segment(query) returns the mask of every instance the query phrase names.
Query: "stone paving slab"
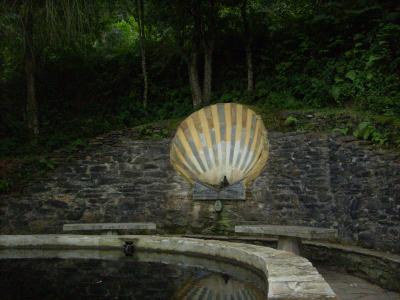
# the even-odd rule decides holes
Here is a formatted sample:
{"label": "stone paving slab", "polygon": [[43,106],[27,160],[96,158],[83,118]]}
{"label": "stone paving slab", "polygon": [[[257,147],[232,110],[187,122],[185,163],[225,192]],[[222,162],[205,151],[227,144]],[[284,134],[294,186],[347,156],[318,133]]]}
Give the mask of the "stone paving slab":
{"label": "stone paving slab", "polygon": [[50,234],[48,235],[0,235],[0,248],[117,248],[121,248],[126,241],[131,241],[138,250],[157,251],[163,251],[181,254],[189,254],[226,259],[230,261],[244,264],[263,272],[268,282],[268,299],[283,300],[296,299],[300,300],[325,299],[337,299],[335,294],[331,288],[308,260],[288,252],[276,250],[271,248],[253,245],[211,240],[204,240],[178,237],[127,235],[115,236],[93,235],[62,235]]}
{"label": "stone paving slab", "polygon": [[400,300],[400,294],[392,291],[386,290],[378,286],[358,277],[345,273],[341,270],[337,270],[333,267],[323,266],[318,266],[318,269],[323,276],[325,280],[329,283],[333,290],[337,293],[338,299],[343,300]]}

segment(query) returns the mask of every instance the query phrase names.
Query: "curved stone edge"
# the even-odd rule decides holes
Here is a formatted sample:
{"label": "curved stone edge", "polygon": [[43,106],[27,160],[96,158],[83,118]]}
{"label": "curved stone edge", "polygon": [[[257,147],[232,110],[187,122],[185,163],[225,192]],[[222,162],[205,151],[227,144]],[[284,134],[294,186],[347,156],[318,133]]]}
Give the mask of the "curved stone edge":
{"label": "curved stone edge", "polygon": [[204,240],[189,238],[158,236],[150,236],[128,235],[124,236],[66,235],[48,234],[50,235],[0,235],[0,248],[117,248],[121,248],[125,241],[132,241],[138,250],[164,251],[183,254],[200,255],[225,259],[245,264],[263,272],[268,281],[268,299],[290,300],[297,299],[337,299],[334,292],[323,278],[307,259],[287,252],[265,247],[253,245],[210,240]]}

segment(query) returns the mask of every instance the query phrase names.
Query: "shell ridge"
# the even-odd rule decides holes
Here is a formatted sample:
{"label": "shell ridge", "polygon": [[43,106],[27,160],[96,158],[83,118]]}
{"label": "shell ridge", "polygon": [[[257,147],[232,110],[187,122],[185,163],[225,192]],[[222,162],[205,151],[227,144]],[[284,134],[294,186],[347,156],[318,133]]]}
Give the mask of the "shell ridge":
{"label": "shell ridge", "polygon": [[[200,174],[201,172],[201,168],[197,160],[193,159],[194,155],[195,156],[190,145],[187,140],[185,135],[184,134],[182,129],[180,127],[178,130],[178,139],[180,142],[182,146],[185,153],[185,156],[188,157],[191,162],[195,167],[198,173]],[[192,154],[192,155],[189,154],[189,150]]]}
{"label": "shell ridge", "polygon": [[188,123],[189,133],[190,134],[192,143],[188,143],[192,146],[192,150],[194,154],[196,151],[199,158],[199,162],[202,167],[204,167],[203,171],[207,172],[209,170],[207,161],[203,150],[203,146],[198,132],[196,128],[195,128],[193,117],[188,119]]}

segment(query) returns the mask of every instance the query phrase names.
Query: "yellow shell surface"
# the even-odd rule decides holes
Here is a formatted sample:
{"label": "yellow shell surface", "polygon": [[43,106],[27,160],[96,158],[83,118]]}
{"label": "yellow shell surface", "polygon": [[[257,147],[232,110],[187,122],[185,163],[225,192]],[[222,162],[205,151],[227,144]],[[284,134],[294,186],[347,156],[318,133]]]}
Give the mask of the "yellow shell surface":
{"label": "yellow shell surface", "polygon": [[171,162],[174,168],[192,183],[196,181],[218,187],[225,175],[230,185],[243,180],[244,184],[248,184],[258,176],[266,164],[269,149],[266,129],[261,118],[255,112],[243,105],[232,103],[223,103],[205,107],[195,112],[185,119],[179,126],[171,144],[170,155]]}

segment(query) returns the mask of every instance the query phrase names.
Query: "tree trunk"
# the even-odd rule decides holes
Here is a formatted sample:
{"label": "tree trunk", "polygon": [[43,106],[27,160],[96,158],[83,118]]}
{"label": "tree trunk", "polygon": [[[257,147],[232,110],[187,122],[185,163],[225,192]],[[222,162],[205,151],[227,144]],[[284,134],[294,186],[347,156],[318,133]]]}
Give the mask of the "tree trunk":
{"label": "tree trunk", "polygon": [[35,87],[35,58],[33,40],[33,14],[32,1],[29,1],[26,5],[24,9],[24,20],[23,24],[24,28],[24,58],[26,78],[27,97],[26,108],[26,115],[27,127],[30,135],[33,140],[36,141],[39,134],[38,109]]}
{"label": "tree trunk", "polygon": [[146,61],[145,42],[144,21],[144,5],[143,0],[136,0],[137,12],[138,17],[139,35],[140,44],[141,62],[143,81],[144,85],[143,96],[143,107],[147,109],[148,101],[148,79]]}
{"label": "tree trunk", "polygon": [[193,103],[193,107],[198,107],[203,103],[202,96],[203,96],[199,79],[198,66],[198,52],[201,45],[201,24],[200,5],[198,1],[194,1],[191,11],[191,13],[194,19],[194,25],[192,33],[192,41],[191,50],[188,58],[187,58],[189,78],[192,96]]}
{"label": "tree trunk", "polygon": [[207,28],[203,33],[204,60],[203,95],[203,100],[205,104],[209,104],[211,99],[212,83],[212,62],[214,47],[215,36],[216,24],[216,14],[217,14],[214,0],[209,0],[209,3],[207,11],[207,19],[206,17],[207,22],[205,28]]}
{"label": "tree trunk", "polygon": [[250,33],[248,16],[247,9],[247,0],[243,0],[241,8],[241,12],[244,30],[243,31],[245,41],[246,45],[245,48],[246,55],[247,75],[247,90],[249,94],[252,94],[254,90],[254,75],[253,71],[252,52],[251,43],[252,45],[251,33]]}
{"label": "tree trunk", "polygon": [[210,102],[211,98],[212,82],[212,67],[213,45],[213,41],[208,42],[210,43],[205,43],[204,52],[204,68],[203,89],[203,101],[207,106]]}
{"label": "tree trunk", "polygon": [[192,50],[192,51],[188,60],[188,68],[189,78],[192,95],[193,103],[193,107],[197,107],[201,105],[202,103],[202,94],[199,81],[197,62],[197,56],[198,56],[196,51]]}
{"label": "tree trunk", "polygon": [[252,55],[252,51],[250,43],[247,43],[246,48],[246,54],[247,72],[247,90],[249,94],[252,94],[254,91],[254,77],[253,68]]}

